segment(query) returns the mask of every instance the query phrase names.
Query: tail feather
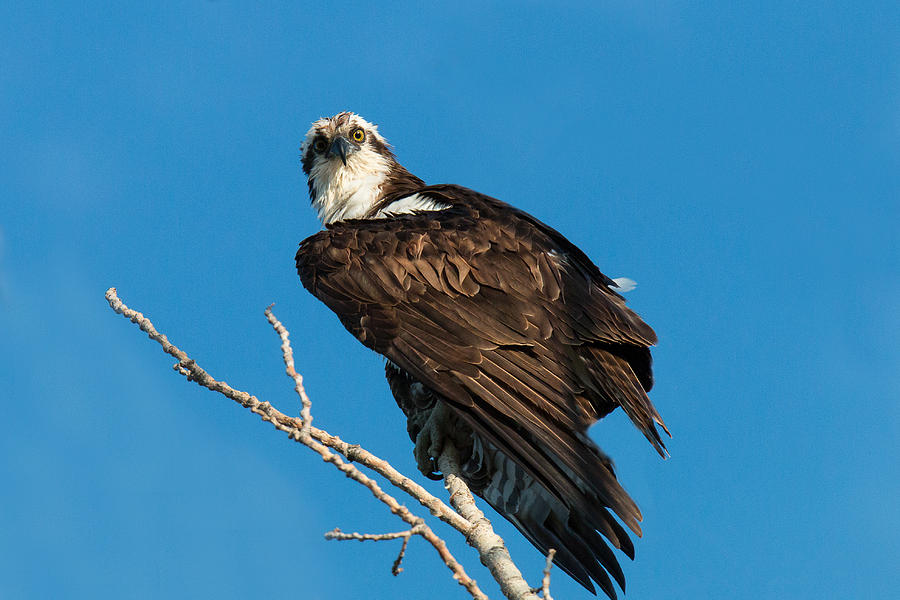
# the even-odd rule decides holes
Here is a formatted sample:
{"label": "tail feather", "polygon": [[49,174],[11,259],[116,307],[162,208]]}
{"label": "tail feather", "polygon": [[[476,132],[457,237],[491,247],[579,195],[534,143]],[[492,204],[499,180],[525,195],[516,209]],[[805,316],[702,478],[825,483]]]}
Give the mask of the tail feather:
{"label": "tail feather", "polygon": [[[625,581],[622,569],[613,551],[604,539],[633,559],[634,546],[627,532],[597,497],[593,497],[594,509],[588,513],[562,501],[532,478],[529,474],[501,452],[476,437],[469,461],[464,464],[462,475],[475,493],[486,500],[497,512],[509,520],[536,547],[545,554],[552,548],[558,551],[553,563],[588,590],[596,593],[594,584],[613,600],[617,597],[613,578],[624,592]],[[600,452],[589,440],[589,451]],[[578,486],[587,490],[587,484],[583,482]]]}
{"label": "tail feather", "polygon": [[[630,558],[634,559],[634,545],[625,528],[613,514],[613,509],[636,534],[640,536],[640,511],[618,482],[611,461],[585,433],[578,433],[569,440],[573,452],[596,467],[590,471],[591,475],[580,475],[535,439],[520,439],[523,447],[546,458],[548,467],[567,483],[570,493],[562,493],[545,479],[540,480],[504,448],[496,446],[472,428],[460,413],[440,426],[461,452],[461,476],[473,492],[482,498],[511,523],[537,548],[545,555],[551,548],[557,551],[554,564],[595,595],[597,586],[613,600],[617,599],[616,584],[624,591],[626,578],[611,546],[619,549]],[[444,402],[434,393],[394,365],[388,362],[386,373],[396,400],[408,418],[409,432],[416,441],[437,402]]]}

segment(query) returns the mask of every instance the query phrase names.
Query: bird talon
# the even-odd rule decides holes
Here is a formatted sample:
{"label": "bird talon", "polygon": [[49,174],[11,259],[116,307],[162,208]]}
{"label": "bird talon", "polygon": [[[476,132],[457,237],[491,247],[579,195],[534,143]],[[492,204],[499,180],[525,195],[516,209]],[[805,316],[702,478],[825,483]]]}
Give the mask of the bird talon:
{"label": "bird talon", "polygon": [[415,444],[414,453],[419,471],[430,479],[438,480],[442,478],[437,465],[437,458],[440,454],[444,446],[446,425],[448,416],[442,403],[437,402],[417,435]]}

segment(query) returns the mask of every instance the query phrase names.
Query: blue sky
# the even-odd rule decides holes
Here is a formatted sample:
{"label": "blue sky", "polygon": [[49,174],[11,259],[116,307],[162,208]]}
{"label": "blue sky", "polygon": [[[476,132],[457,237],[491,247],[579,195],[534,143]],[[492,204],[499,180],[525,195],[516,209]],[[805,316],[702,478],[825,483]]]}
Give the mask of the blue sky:
{"label": "blue sky", "polygon": [[[3,3],[0,16],[0,380],[6,393],[0,409],[0,598],[233,598],[281,596],[300,586],[309,598],[465,598],[428,546],[414,539],[399,578],[388,573],[398,545],[324,542],[325,530],[394,531],[402,524],[336,472],[229,401],[182,381],[155,344],[107,308],[102,295],[110,285],[216,376],[292,412],[298,408],[263,310],[270,302],[291,332],[319,424],[415,473],[405,426],[383,380],[381,361],[346,333],[332,314],[301,288],[292,264],[297,242],[317,230],[299,165],[298,146],[312,119],[350,109],[379,124],[405,166],[428,181],[464,184],[522,207],[567,234],[610,276],[629,276],[640,283],[628,300],[659,333],[654,400],[674,435],[664,462],[620,413],[591,430],[646,515],[635,563],[625,560],[629,598],[893,598],[899,588],[900,252],[900,10],[894,2],[727,7],[719,3],[496,4],[424,9],[417,4],[266,4],[250,9],[225,1],[147,6]],[[531,582],[537,583],[544,559],[499,518],[496,525]],[[457,555],[493,598],[500,594],[466,546],[438,523]],[[557,598],[589,597],[562,574],[553,580]]]}

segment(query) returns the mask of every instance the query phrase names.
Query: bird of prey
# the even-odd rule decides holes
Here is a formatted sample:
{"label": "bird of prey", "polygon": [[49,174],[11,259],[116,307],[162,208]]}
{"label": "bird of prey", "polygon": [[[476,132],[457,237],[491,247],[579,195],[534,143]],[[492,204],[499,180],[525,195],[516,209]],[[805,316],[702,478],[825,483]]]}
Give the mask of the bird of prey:
{"label": "bird of prey", "polygon": [[452,442],[460,454],[461,476],[471,489],[513,524],[543,553],[556,548],[556,564],[594,594],[594,582],[613,599],[617,595],[610,576],[625,590],[623,571],[607,542],[633,559],[634,548],[623,524],[640,536],[641,511],[617,480],[611,459],[587,436],[590,425],[620,406],[662,456],[666,450],[656,425],[669,432],[647,395],[653,383],[650,348],[657,340],[655,332],[627,307],[614,281],[603,274],[582,251],[555,230],[530,215],[496,199],[457,185],[428,185],[399,164],[377,127],[354,113],[345,112],[313,122],[300,148],[312,205],[326,228],[301,243],[295,262],[304,287],[337,314],[342,324],[364,345],[385,357],[389,387],[405,416],[420,470],[437,479],[436,459],[443,444]]}

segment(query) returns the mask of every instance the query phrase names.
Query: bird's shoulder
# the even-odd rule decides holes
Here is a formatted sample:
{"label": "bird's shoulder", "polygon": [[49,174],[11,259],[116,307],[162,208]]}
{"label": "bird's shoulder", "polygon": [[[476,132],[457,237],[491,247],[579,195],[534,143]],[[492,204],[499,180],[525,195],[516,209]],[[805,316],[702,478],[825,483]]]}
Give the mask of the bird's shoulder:
{"label": "bird's shoulder", "polygon": [[297,255],[298,268],[308,263],[318,263],[322,266],[348,264],[352,256],[384,256],[398,253],[419,256],[423,253],[452,253],[466,260],[474,260],[494,252],[529,252],[549,255],[579,276],[605,286],[612,284],[612,280],[605,276],[582,251],[561,234],[532,215],[505,202],[462,186],[450,184],[424,186],[385,198],[380,205],[388,213],[392,204],[415,194],[446,208],[391,215],[387,218],[346,220],[330,224],[324,229],[301,242]]}

